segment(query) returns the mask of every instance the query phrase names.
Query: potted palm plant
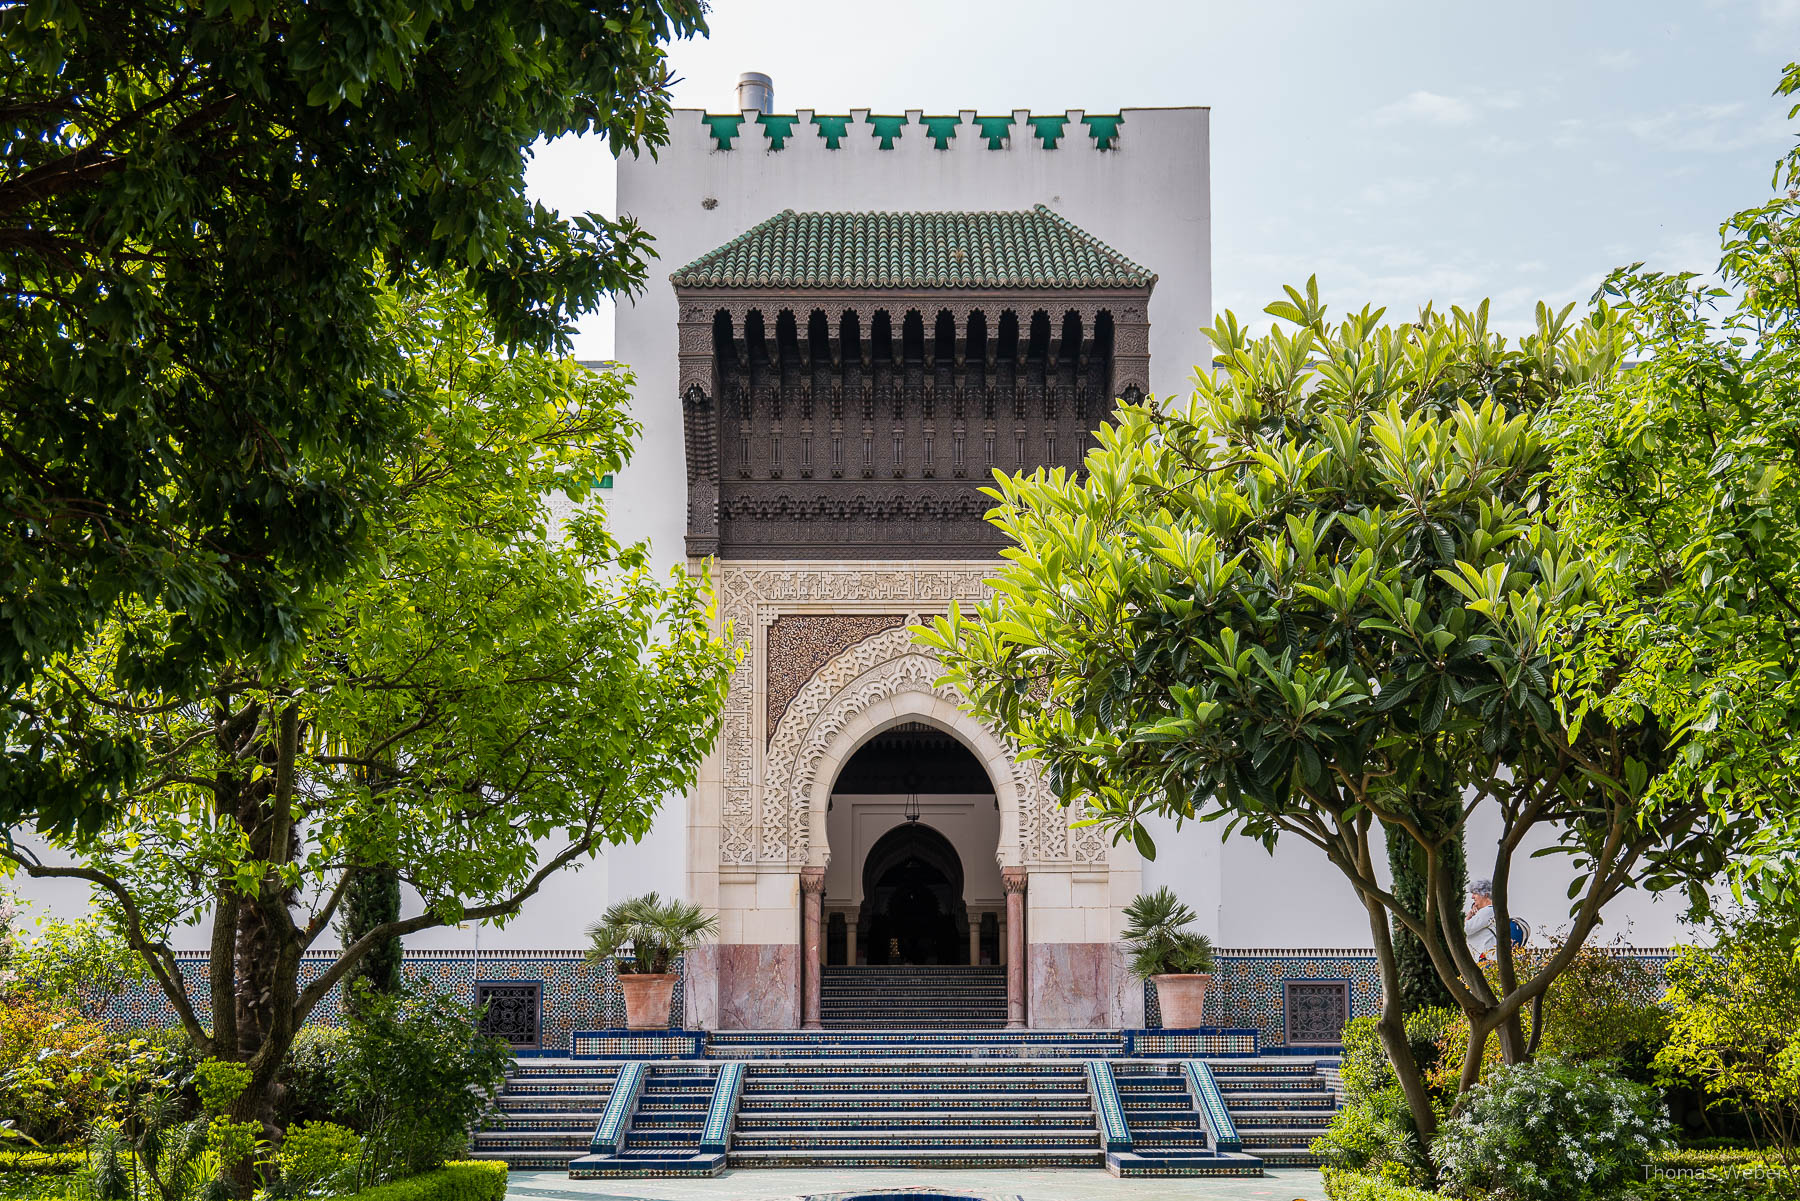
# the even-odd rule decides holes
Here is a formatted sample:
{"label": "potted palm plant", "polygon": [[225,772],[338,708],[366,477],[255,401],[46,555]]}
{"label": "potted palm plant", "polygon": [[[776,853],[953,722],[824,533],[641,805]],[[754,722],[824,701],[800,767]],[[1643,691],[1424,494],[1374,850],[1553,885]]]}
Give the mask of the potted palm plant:
{"label": "potted palm plant", "polygon": [[591,943],[586,958],[590,964],[613,960],[625,1001],[628,1030],[667,1029],[676,976],[672,969],[676,958],[714,938],[718,929],[718,917],[680,898],[664,899],[652,892],[614,904],[586,931]]}
{"label": "potted palm plant", "polygon": [[1130,955],[1133,974],[1154,983],[1164,1028],[1189,1029],[1201,1026],[1203,1004],[1213,969],[1213,947],[1210,939],[1189,929],[1197,915],[1166,886],[1152,893],[1138,895],[1123,911],[1127,924],[1120,937]]}

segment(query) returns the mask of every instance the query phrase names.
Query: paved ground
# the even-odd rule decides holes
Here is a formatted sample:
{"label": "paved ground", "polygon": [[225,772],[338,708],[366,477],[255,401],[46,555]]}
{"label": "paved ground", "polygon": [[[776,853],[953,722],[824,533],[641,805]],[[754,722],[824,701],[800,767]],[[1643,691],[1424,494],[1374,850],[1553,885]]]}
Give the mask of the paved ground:
{"label": "paved ground", "polygon": [[825,1170],[739,1169],[710,1179],[571,1180],[561,1172],[514,1172],[509,1176],[508,1201],[778,1201],[846,1190],[928,1188],[1031,1201],[1297,1201],[1326,1201],[1318,1172],[1309,1169],[1273,1169],[1263,1178],[1209,1180],[1193,1178],[1116,1179],[1102,1170],[967,1170],[962,1172],[910,1169],[846,1171],[835,1175]]}

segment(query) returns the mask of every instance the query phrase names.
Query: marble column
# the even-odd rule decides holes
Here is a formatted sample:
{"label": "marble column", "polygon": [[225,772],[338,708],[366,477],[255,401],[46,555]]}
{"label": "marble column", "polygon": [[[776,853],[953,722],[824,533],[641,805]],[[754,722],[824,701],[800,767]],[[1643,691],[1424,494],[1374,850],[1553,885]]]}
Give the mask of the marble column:
{"label": "marble column", "polygon": [[819,1029],[821,1025],[822,904],[825,884],[825,870],[821,868],[806,868],[801,872],[800,881],[802,904],[802,1026],[806,1029]]}
{"label": "marble column", "polygon": [[1002,878],[1007,907],[1007,1029],[1024,1029],[1027,1023],[1027,1009],[1025,987],[1025,899],[1028,877],[1025,868],[1002,868]]}

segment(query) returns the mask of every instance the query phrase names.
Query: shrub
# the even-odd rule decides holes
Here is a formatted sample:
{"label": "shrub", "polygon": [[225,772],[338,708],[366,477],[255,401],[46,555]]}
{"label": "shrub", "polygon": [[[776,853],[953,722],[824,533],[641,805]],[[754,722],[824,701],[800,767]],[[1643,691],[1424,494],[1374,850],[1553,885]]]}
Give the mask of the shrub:
{"label": "shrub", "polygon": [[1343,1169],[1326,1166],[1321,1169],[1326,1194],[1330,1201],[1445,1201],[1441,1194],[1420,1189]]}
{"label": "shrub", "polygon": [[512,1060],[505,1042],[478,1032],[471,1008],[423,985],[396,998],[364,991],[349,1027],[348,1049],[340,1065],[344,1099],[357,1110],[365,1138],[365,1152],[359,1172],[362,1184],[422,1173],[438,1167],[466,1146],[467,1131],[484,1115]]}
{"label": "shrub", "polygon": [[1795,932],[1790,924],[1753,913],[1719,929],[1713,948],[1681,947],[1667,970],[1672,1017],[1670,1038],[1655,1062],[1667,1082],[1683,1077],[1699,1082],[1715,1105],[1742,1107],[1759,1141],[1776,1148],[1796,1191],[1800,1191],[1800,964],[1794,957]]}
{"label": "shrub", "polygon": [[73,920],[41,919],[34,939],[16,941],[13,965],[16,989],[48,1004],[73,1008],[89,1020],[102,1020],[113,1004],[131,985],[144,979],[148,973],[142,958],[128,946],[121,933],[102,917],[92,916]]}
{"label": "shrub", "polygon": [[[1660,973],[1640,959],[1592,946],[1578,950],[1569,967],[1551,983],[1540,1011],[1544,1022],[1535,1057],[1576,1062],[1608,1062],[1615,1073],[1642,1085],[1654,1082],[1652,1063],[1668,1036],[1668,1016],[1658,1003],[1664,989]],[[1469,1029],[1465,1014],[1441,1010],[1446,1019],[1427,1079],[1433,1091],[1451,1097],[1458,1091]],[[1560,948],[1553,942],[1545,946],[1519,949],[1516,953],[1521,972],[1534,971]],[[1483,1077],[1503,1063],[1498,1037],[1489,1037],[1482,1066]],[[1498,966],[1490,964],[1484,970],[1491,985],[1498,989]],[[1532,1036],[1530,1007],[1521,1015],[1524,1034]]]}
{"label": "shrub", "polygon": [[286,1128],[305,1121],[327,1122],[359,1130],[360,1124],[355,1108],[343,1094],[342,1065],[350,1051],[349,1031],[339,1027],[307,1026],[298,1031],[281,1072],[277,1117],[278,1124]]}
{"label": "shrub", "polygon": [[19,995],[0,1007],[0,1120],[12,1120],[20,1132],[43,1144],[60,1144],[79,1140],[85,1126],[102,1111],[108,1063],[105,1031],[70,1008],[47,1005],[32,997]]}
{"label": "shrub", "polygon": [[365,1189],[347,1201],[504,1201],[507,1189],[507,1168],[503,1163],[488,1161],[462,1161],[448,1163],[433,1171]]}
{"label": "shrub", "polygon": [[[1326,1165],[1400,1184],[1425,1182],[1429,1176],[1412,1117],[1381,1041],[1375,1018],[1356,1018],[1345,1026],[1340,1071],[1345,1090],[1345,1102],[1324,1134],[1314,1141],[1310,1148]],[[1439,1038],[1454,1016],[1449,1010],[1425,1009],[1406,1016],[1405,1025],[1409,1043],[1422,1069],[1429,1070],[1437,1056]]]}
{"label": "shrub", "polygon": [[1511,1201],[1576,1201],[1602,1197],[1630,1180],[1642,1180],[1653,1153],[1669,1145],[1669,1127],[1653,1090],[1624,1081],[1593,1066],[1551,1060],[1500,1069],[1465,1095],[1461,1112],[1443,1125],[1433,1147],[1444,1186],[1459,1196],[1499,1195]]}
{"label": "shrub", "polygon": [[281,1180],[289,1195],[331,1195],[353,1185],[361,1143],[355,1132],[331,1122],[304,1122],[288,1129],[277,1158]]}
{"label": "shrub", "polygon": [[72,1173],[86,1166],[87,1158],[85,1151],[64,1149],[0,1149],[0,1173],[45,1174],[57,1175]]}

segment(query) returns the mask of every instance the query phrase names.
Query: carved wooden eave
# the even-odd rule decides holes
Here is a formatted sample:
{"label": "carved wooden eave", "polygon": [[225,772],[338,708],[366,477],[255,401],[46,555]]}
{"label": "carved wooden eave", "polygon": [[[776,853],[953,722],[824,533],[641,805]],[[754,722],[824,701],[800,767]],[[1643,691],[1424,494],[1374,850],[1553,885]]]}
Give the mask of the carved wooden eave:
{"label": "carved wooden eave", "polygon": [[[679,381],[688,472],[688,554],[695,557],[735,552],[721,541],[722,501],[732,489],[771,493],[784,471],[763,439],[789,437],[788,454],[801,439],[828,438],[834,455],[843,453],[846,437],[859,443],[861,477],[886,484],[878,496],[823,503],[818,495],[843,484],[818,485],[809,500],[787,495],[815,477],[809,460],[805,470],[790,470],[780,496],[730,498],[762,515],[761,524],[745,519],[742,529],[797,529],[811,520],[825,537],[815,549],[804,535],[745,534],[751,556],[904,557],[908,550],[899,525],[923,530],[919,558],[991,554],[991,545],[928,533],[972,529],[986,505],[972,498],[991,465],[1010,470],[1078,461],[1078,432],[1054,412],[1060,393],[1073,387],[1088,410],[1088,430],[1122,397],[1139,399],[1149,391],[1149,302],[1153,278],[1140,288],[1063,288],[811,289],[677,286]],[[795,349],[809,374],[823,372],[840,408],[847,390],[861,387],[864,404],[874,360],[902,363],[902,329],[914,313],[931,340],[947,315],[955,338],[948,381],[921,383],[923,414],[826,432],[823,421],[794,417],[757,432],[759,468],[722,476],[727,451],[719,445],[729,382],[721,377],[718,319],[724,316],[738,363],[749,362],[751,315],[757,313],[767,355],[785,313],[792,316]],[[1041,384],[1049,411],[1024,424],[1003,422],[1005,441],[1020,452],[995,458],[993,421],[983,435],[959,417],[934,415],[934,398],[947,387],[960,414],[965,377],[978,378],[991,395],[997,373],[1019,368],[1035,320],[1041,316],[1049,331],[1045,361],[1080,378],[1080,386]],[[872,531],[887,522],[886,541],[832,544],[849,522]],[[871,438],[877,438],[907,470],[870,470]],[[972,321],[980,315],[986,352],[974,363],[967,361]],[[858,348],[848,363],[841,334],[848,316],[856,318]],[[965,465],[966,438],[985,436],[985,454]],[[1017,323],[1018,343],[1003,347],[999,334],[1007,314]],[[1072,321],[1082,341],[1073,347],[1061,345],[1065,323]],[[879,318],[893,344],[879,354],[874,340]],[[1091,359],[1104,328],[1111,329],[1104,361]],[[823,315],[827,336],[815,346],[813,316]],[[939,471],[931,460],[940,451],[958,462]],[[933,373],[945,366],[935,351],[926,366]],[[813,400],[811,379],[799,389],[809,407]],[[744,401],[766,410],[771,400],[761,396]]]}

